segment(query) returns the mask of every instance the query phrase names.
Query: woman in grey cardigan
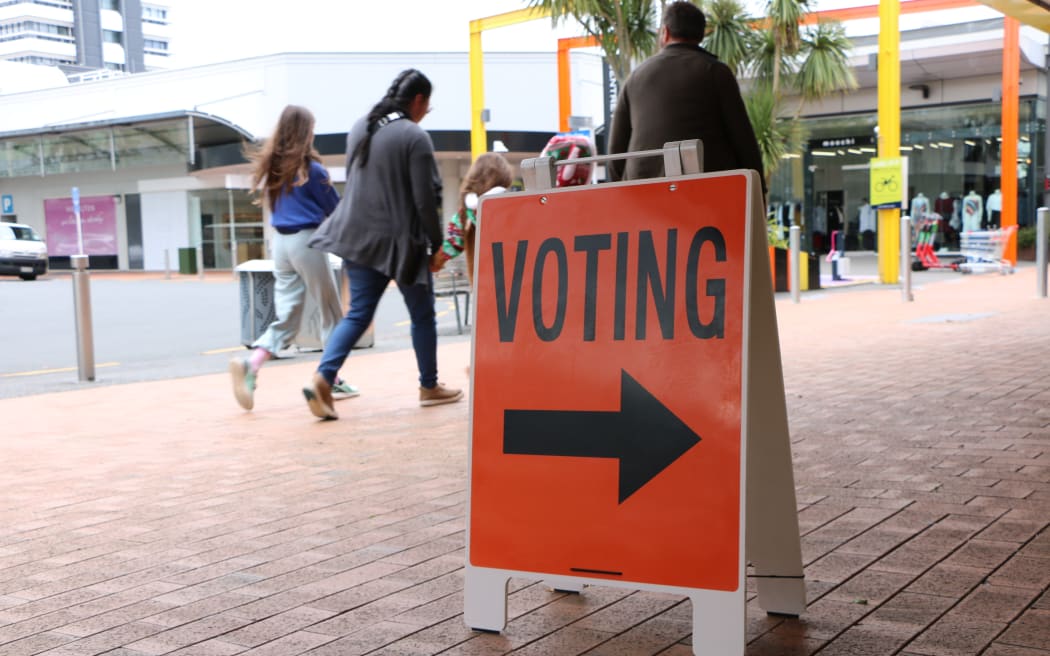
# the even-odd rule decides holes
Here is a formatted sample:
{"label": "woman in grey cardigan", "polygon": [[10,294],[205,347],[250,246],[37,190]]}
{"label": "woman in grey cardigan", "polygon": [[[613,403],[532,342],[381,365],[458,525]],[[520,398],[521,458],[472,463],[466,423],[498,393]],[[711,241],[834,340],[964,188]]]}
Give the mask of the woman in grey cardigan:
{"label": "woman in grey cardigan", "polygon": [[350,288],[350,309],[327,339],[319,368],[303,392],[312,413],[321,419],[337,419],[330,390],[337,373],[354,345],[372,321],[377,306],[391,279],[396,282],[410,315],[412,339],[420,376],[420,405],[429,406],[459,401],[463,391],[446,387],[437,381],[435,304],[429,263],[432,253],[438,253],[443,238],[439,213],[441,187],[431,139],[417,124],[428,113],[432,85],[423,73],[411,68],[399,74],[383,98],[349,132],[347,146],[347,178],[342,202],[316,232],[309,245],[342,257]]}

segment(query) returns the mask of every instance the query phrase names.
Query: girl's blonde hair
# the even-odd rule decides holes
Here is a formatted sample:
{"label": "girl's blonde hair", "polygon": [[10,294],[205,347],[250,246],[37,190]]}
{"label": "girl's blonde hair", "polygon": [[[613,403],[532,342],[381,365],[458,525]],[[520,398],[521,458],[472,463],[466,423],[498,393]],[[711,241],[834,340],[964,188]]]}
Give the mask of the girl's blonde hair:
{"label": "girl's blonde hair", "polygon": [[291,190],[292,186],[301,186],[309,180],[309,166],[312,161],[320,162],[320,155],[313,146],[315,118],[309,110],[302,106],[289,105],[284,108],[271,137],[258,146],[246,146],[247,156],[252,165],[252,189],[263,193],[263,197],[271,210],[275,208],[276,202],[282,194]]}
{"label": "girl's blonde hair", "polygon": [[479,196],[498,186],[509,187],[513,180],[513,172],[510,165],[502,155],[490,152],[480,155],[471,166],[460,187],[459,207],[458,211],[463,229],[464,253],[466,258],[468,277],[472,279],[474,266],[475,223],[467,220],[466,197],[472,193]]}
{"label": "girl's blonde hair", "polygon": [[501,154],[489,152],[481,155],[477,158],[470,168],[460,187],[459,208],[458,208],[461,218],[465,217],[466,209],[466,198],[471,192],[479,196],[497,186],[509,187],[513,180],[513,172],[508,162]]}

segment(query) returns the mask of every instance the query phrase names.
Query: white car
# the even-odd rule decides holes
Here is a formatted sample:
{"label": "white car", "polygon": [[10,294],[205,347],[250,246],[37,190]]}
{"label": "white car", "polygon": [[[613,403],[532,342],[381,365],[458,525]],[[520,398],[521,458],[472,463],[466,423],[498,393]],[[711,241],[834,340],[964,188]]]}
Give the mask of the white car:
{"label": "white car", "polygon": [[10,223],[0,223],[0,275],[18,275],[21,279],[29,281],[47,272],[48,260],[46,244],[33,228],[27,225]]}

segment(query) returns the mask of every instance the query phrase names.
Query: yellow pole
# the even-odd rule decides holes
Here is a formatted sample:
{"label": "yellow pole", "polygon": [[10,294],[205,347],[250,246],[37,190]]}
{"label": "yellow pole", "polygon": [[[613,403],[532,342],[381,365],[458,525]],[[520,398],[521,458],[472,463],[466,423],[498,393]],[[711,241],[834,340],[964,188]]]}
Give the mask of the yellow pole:
{"label": "yellow pole", "polygon": [[484,105],[484,72],[481,33],[486,30],[499,28],[550,16],[550,11],[537,7],[532,7],[470,21],[469,67],[471,91],[471,151],[473,160],[488,150],[486,128],[482,116]]}
{"label": "yellow pole", "polygon": [[[900,97],[899,24],[900,0],[879,0],[880,27],[878,40],[878,153],[880,158],[900,158]],[[878,214],[878,265],[880,281],[885,284],[894,284],[898,282],[900,253],[900,209],[879,209]],[[909,195],[906,186],[901,191],[905,203]]]}
{"label": "yellow pole", "polygon": [[479,19],[470,23],[470,35],[469,64],[471,87],[471,145],[472,161],[487,150],[487,135],[485,123],[482,116],[484,105],[484,81],[483,56],[481,44],[481,28]]}

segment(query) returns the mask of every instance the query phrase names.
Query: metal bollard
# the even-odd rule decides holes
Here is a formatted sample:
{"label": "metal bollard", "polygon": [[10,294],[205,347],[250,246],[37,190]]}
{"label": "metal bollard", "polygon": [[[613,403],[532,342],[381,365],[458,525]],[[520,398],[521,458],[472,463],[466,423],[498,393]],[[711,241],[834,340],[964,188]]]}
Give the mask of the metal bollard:
{"label": "metal bollard", "polygon": [[801,230],[800,226],[792,225],[789,230],[789,253],[791,272],[791,279],[790,284],[792,303],[800,303],[800,295],[801,277],[800,268],[801,264],[800,259],[800,236]]}
{"label": "metal bollard", "polygon": [[197,246],[196,253],[196,260],[199,280],[204,280],[203,252],[203,248],[202,244]]}
{"label": "metal bollard", "polygon": [[170,253],[169,249],[164,249],[164,279],[169,281],[171,277],[170,258]]}
{"label": "metal bollard", "polygon": [[1037,210],[1036,251],[1037,275],[1037,293],[1039,297],[1046,298],[1048,294],[1048,273],[1047,269],[1048,263],[1048,231],[1050,228],[1048,216],[1050,216],[1050,208],[1042,207]]}
{"label": "metal bollard", "polygon": [[914,300],[911,285],[911,224],[910,217],[902,215],[900,225],[900,274],[902,297],[902,302],[910,302]]}
{"label": "metal bollard", "polygon": [[88,255],[73,255],[70,260],[74,268],[73,275],[73,283],[77,345],[78,375],[80,381],[95,381],[95,367],[93,345],[93,335],[90,290],[90,275],[87,270],[88,260]]}

